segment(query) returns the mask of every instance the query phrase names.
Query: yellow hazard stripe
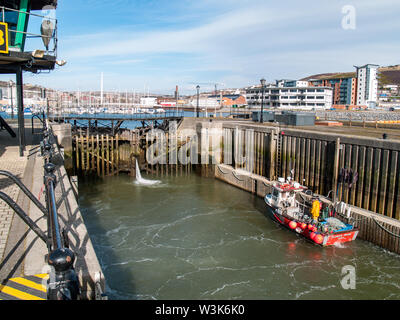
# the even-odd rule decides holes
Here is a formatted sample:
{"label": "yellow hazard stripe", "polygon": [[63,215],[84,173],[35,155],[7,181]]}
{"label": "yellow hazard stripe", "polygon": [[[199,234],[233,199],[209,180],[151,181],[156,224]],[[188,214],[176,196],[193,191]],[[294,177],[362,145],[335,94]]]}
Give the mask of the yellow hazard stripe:
{"label": "yellow hazard stripe", "polygon": [[44,279],[48,279],[49,278],[49,274],[38,274],[34,276],[37,277]]}
{"label": "yellow hazard stripe", "polygon": [[10,295],[22,300],[46,300],[39,297],[29,294],[13,288],[7,286],[1,285],[0,286],[0,292],[4,293],[5,294]]}
{"label": "yellow hazard stripe", "polygon": [[46,287],[41,284],[38,284],[32,281],[22,278],[13,278],[9,280],[16,283],[17,283],[30,288],[38,290],[43,292],[47,292]]}

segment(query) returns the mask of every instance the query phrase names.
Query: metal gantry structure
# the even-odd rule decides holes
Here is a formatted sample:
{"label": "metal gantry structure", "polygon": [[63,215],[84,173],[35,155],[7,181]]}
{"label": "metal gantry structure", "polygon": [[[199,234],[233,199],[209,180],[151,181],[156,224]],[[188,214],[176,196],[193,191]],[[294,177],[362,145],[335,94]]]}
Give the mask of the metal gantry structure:
{"label": "metal gantry structure", "polygon": [[[57,19],[55,19],[55,12],[57,5],[57,0],[2,0],[0,3],[0,74],[16,74],[16,84],[18,115],[18,135],[20,150],[20,157],[24,154],[26,142],[25,140],[24,115],[23,86],[23,72],[39,73],[45,71],[49,71],[54,69],[57,62]],[[36,19],[38,31],[29,32],[28,25],[31,19],[34,25]],[[42,14],[37,13],[41,11]]]}

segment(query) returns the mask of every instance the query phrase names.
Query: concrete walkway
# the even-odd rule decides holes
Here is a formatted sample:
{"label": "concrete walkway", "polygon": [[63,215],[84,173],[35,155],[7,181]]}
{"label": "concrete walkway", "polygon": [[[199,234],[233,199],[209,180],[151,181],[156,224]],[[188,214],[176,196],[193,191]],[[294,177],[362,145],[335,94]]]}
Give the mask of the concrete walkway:
{"label": "concrete walkway", "polygon": [[[0,283],[11,277],[23,275],[24,271],[23,259],[25,251],[24,242],[28,229],[24,223],[4,201],[0,201]],[[23,157],[20,157],[19,151],[18,138],[12,138],[6,130],[0,131],[0,169],[7,171],[17,176],[29,189],[32,185],[32,168],[33,160],[28,158],[29,152],[34,146],[35,140],[39,142],[39,136],[32,135],[30,124],[26,120],[27,129],[26,127],[27,146]],[[12,198],[25,212],[29,211],[30,205],[25,196],[20,190],[18,186],[5,176],[0,176],[0,190]],[[16,120],[6,120],[17,134]]]}
{"label": "concrete walkway", "polygon": [[[55,192],[60,225],[61,229],[65,228],[70,241],[70,247],[76,256],[75,269],[80,281],[83,298],[93,299],[95,286],[94,282],[95,276],[100,274],[100,285],[104,291],[105,281],[98,261],[81,215],[78,204],[67,174],[63,165],[63,159],[56,145],[53,145],[56,152],[53,162],[56,166],[56,172],[57,182]],[[4,201],[0,200],[0,287],[11,278],[23,277],[49,273],[49,267],[45,259],[47,252],[47,246],[22,220]],[[27,145],[23,158],[19,154],[18,138],[13,138],[5,131],[0,131],[0,170],[8,171],[20,178],[25,185],[41,203],[45,206],[44,184],[43,186],[44,160],[40,154],[39,144],[41,139],[41,135],[33,135],[30,126],[30,120],[25,120]],[[36,205],[7,177],[0,176],[0,190],[10,196],[30,217],[43,231],[47,234],[47,222],[46,218]],[[7,120],[8,124],[17,132],[15,121]],[[34,126],[40,128],[40,122]]]}

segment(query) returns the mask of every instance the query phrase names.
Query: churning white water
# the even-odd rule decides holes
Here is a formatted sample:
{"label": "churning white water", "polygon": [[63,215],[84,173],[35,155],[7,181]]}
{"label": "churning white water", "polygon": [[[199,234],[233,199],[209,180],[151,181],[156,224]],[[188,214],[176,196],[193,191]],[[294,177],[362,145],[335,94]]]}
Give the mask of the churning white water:
{"label": "churning white water", "polygon": [[141,185],[153,185],[161,183],[161,181],[157,180],[150,180],[142,178],[140,171],[140,170],[137,159],[136,160],[136,179],[135,183]]}
{"label": "churning white water", "polygon": [[[134,185],[130,176],[122,175],[91,181],[79,180],[79,204],[91,239],[106,279],[109,299],[206,300],[290,300],[294,299],[325,300],[400,300],[400,257],[360,239],[339,247],[318,247],[270,220],[264,200],[218,180],[191,174],[163,176],[161,183],[154,186]],[[356,276],[356,290],[345,289],[342,284],[349,276],[342,271],[349,266],[355,267]]]}

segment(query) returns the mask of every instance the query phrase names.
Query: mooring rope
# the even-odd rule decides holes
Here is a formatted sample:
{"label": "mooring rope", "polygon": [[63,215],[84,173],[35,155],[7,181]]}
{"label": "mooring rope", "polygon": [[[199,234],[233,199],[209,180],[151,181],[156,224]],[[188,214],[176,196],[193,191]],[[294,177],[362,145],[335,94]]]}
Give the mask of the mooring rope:
{"label": "mooring rope", "polygon": [[350,220],[354,222],[356,222],[368,219],[368,217],[364,217],[358,218],[356,219],[352,217],[353,216],[348,217],[342,214],[335,210],[335,214],[341,217],[350,221]]}
{"label": "mooring rope", "polygon": [[221,168],[217,165],[217,167],[221,173],[225,175],[229,173],[227,173],[223,172]]}
{"label": "mooring rope", "polygon": [[305,199],[301,193],[298,193],[298,194],[301,198],[302,200],[306,202],[307,201],[309,200],[307,199]]}
{"label": "mooring rope", "polygon": [[374,221],[380,228],[388,233],[393,236],[397,238],[400,238],[400,235],[395,234],[389,230],[388,230],[379,223],[378,222],[372,215],[371,217]]}
{"label": "mooring rope", "polygon": [[[348,221],[356,222],[364,220],[369,219],[369,217],[363,217],[356,219],[355,219],[351,216],[349,217],[345,216],[342,214],[336,211],[335,212],[335,213],[343,218],[350,220]],[[372,216],[371,215],[372,220],[383,230],[393,236],[397,238],[400,238],[400,235],[398,235],[392,232],[384,227]]]}
{"label": "mooring rope", "polygon": [[240,181],[245,181],[243,180],[238,178],[235,173],[233,169],[232,172],[232,174],[236,179]]}

